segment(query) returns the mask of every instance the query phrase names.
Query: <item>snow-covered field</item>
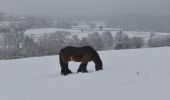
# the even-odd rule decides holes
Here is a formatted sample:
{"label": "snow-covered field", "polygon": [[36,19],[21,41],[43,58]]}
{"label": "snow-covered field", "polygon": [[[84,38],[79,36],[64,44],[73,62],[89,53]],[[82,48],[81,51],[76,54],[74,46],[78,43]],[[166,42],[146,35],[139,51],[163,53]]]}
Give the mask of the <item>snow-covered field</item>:
{"label": "snow-covered field", "polygon": [[[39,29],[30,29],[25,32],[26,35],[38,35],[38,36],[43,34],[46,33],[53,33],[57,31],[66,31],[71,33],[71,35],[78,34],[78,36],[81,40],[82,37],[88,37],[86,36],[90,33],[97,32],[100,34],[104,32],[104,31],[95,30],[91,31],[93,30],[89,31],[81,32],[81,30],[70,29],[66,29],[50,28],[41,28]],[[144,39],[148,39],[150,37],[150,33],[152,32],[146,32],[130,31],[122,31],[125,33],[130,37],[135,37],[133,36],[142,37]],[[165,37],[170,36],[170,33],[162,33],[156,32],[156,37]],[[118,31],[111,31],[112,35],[115,36]]]}
{"label": "snow-covered field", "polygon": [[[165,48],[160,48],[128,50],[121,50],[105,51],[99,52],[104,65],[104,70],[99,72],[94,71],[94,64],[90,63],[88,66],[89,73],[82,73],[65,76],[60,76],[60,67],[58,59],[58,56],[39,57],[22,59],[14,60],[0,60],[0,100],[170,100],[170,52],[170,47],[163,47]],[[78,67],[79,63],[70,62],[70,68],[74,73]]]}

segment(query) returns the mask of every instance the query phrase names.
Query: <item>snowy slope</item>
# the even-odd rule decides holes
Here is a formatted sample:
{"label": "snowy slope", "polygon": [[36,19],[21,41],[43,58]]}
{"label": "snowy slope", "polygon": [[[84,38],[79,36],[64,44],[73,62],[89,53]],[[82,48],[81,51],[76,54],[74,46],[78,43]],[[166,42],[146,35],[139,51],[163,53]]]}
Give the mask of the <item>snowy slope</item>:
{"label": "snowy slope", "polygon": [[[90,63],[88,66],[89,73],[82,74],[82,73],[65,76],[60,76],[60,68],[58,60],[58,56],[41,57],[22,59],[5,61],[0,59],[0,100],[170,100],[170,53],[170,47],[163,47],[165,48],[141,49],[131,50],[105,51],[99,52],[104,64],[104,71],[94,72],[94,64]],[[74,73],[78,67],[78,63],[72,62],[70,64],[70,68]]]}

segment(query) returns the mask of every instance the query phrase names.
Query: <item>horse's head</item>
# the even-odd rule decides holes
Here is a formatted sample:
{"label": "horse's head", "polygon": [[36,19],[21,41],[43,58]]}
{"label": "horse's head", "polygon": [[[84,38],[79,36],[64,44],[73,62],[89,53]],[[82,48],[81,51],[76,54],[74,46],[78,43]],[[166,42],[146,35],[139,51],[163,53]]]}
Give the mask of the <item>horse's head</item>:
{"label": "horse's head", "polygon": [[99,59],[95,61],[95,65],[96,63],[95,67],[96,71],[101,70],[103,70],[103,64],[101,60],[102,59]]}

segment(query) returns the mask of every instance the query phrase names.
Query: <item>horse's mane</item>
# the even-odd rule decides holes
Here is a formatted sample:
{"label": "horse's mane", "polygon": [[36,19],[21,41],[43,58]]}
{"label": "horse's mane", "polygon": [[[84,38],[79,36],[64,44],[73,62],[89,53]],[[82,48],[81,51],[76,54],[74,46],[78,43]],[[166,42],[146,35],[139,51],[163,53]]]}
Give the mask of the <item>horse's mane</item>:
{"label": "horse's mane", "polygon": [[93,55],[94,59],[99,58],[100,58],[98,54],[92,47],[88,46],[84,46],[83,48],[87,50]]}
{"label": "horse's mane", "polygon": [[87,51],[91,51],[90,52],[93,56],[93,61],[97,64],[102,65],[102,62],[99,55],[96,50],[95,51],[92,47],[88,46],[87,46],[82,47],[89,50]]}

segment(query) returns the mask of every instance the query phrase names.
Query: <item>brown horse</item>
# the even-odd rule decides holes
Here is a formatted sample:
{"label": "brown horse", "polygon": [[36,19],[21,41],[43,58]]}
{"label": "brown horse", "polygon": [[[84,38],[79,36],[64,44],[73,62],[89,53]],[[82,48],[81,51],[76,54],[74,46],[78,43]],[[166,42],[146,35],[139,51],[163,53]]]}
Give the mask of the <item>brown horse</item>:
{"label": "brown horse", "polygon": [[87,70],[87,66],[88,62],[93,61],[95,63],[95,67],[96,71],[101,70],[103,70],[102,63],[102,62],[98,54],[93,48],[89,46],[79,47],[67,46],[69,47],[66,47],[60,50],[59,56],[61,69],[61,73],[62,75],[66,75],[72,73],[70,69],[68,67],[68,62],[70,61],[81,62],[81,63],[77,71],[77,73],[80,72],[84,73],[88,72]]}

